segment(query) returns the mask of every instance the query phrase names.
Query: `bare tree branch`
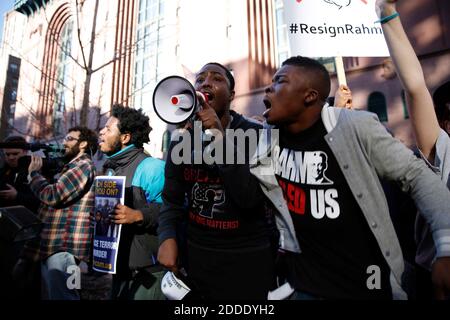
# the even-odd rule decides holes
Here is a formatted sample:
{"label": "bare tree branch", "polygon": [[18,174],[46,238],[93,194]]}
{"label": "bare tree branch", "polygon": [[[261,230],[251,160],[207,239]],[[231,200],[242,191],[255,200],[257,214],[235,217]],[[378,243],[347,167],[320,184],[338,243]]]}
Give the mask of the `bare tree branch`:
{"label": "bare tree branch", "polygon": [[[80,116],[80,124],[86,127],[88,120],[87,122],[89,105],[90,86],[92,74],[93,57],[94,53],[95,41],[95,33],[97,21],[98,10],[99,4],[99,0],[95,0],[95,2],[91,32],[90,46],[89,55],[89,59],[88,64],[86,70],[86,75],[83,92],[83,99],[81,107]],[[78,15],[78,8],[77,13]]]}
{"label": "bare tree branch", "polygon": [[[36,65],[25,57],[13,47],[5,40],[2,42],[7,45],[10,49],[14,51],[20,59],[26,62],[32,66],[34,68],[39,71],[41,75],[43,75],[49,79],[56,82],[60,84],[66,88],[70,90],[70,88],[61,81],[51,76],[46,73]],[[70,76],[70,79],[75,82],[75,80],[74,78]]]}
{"label": "bare tree branch", "polygon": [[87,70],[88,70],[88,66],[86,60],[84,49],[81,39],[81,32],[79,20],[79,4],[78,0],[76,0],[76,11],[77,29],[77,37],[79,42],[80,48],[82,55],[84,65],[84,69]]}
{"label": "bare tree branch", "polygon": [[114,58],[109,61],[92,70],[91,73],[94,73],[102,69],[112,63],[116,61],[117,59],[118,61],[118,58]]}
{"label": "bare tree branch", "polygon": [[[86,68],[76,59],[71,54],[71,53],[66,51],[62,46],[57,38],[55,33],[51,29],[51,35],[56,43],[59,49],[67,56],[72,60],[80,67],[83,69]],[[44,16],[48,25],[50,25],[50,22],[48,18],[46,13],[46,9],[44,9]]]}

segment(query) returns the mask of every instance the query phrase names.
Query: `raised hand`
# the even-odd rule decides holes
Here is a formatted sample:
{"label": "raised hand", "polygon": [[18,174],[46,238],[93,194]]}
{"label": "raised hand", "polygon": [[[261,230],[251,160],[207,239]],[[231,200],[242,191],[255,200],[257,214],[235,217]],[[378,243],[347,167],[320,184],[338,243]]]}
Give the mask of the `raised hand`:
{"label": "raised hand", "polygon": [[346,108],[347,109],[352,109],[352,95],[351,91],[347,85],[341,84],[337,90],[336,90],[334,103],[334,107]]}
{"label": "raised hand", "polygon": [[396,4],[397,0],[377,0],[375,6],[378,17],[381,18],[388,16],[396,12]]}
{"label": "raised hand", "polygon": [[43,162],[42,158],[38,156],[32,155],[31,157],[31,161],[28,170],[29,174],[30,173],[34,171],[40,171],[42,167],[43,163]]}
{"label": "raised hand", "polygon": [[200,98],[202,102],[202,108],[197,114],[198,119],[201,121],[204,129],[216,129],[223,133],[224,133],[224,131],[220,120],[216,112],[209,104],[209,103],[200,97]]}

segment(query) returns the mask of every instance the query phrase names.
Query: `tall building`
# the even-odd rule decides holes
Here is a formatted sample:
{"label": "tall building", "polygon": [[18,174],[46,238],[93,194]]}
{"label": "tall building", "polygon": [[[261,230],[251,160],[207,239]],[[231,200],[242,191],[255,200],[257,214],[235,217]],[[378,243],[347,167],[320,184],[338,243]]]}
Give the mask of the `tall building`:
{"label": "tall building", "polygon": [[[2,104],[0,139],[11,133],[24,134],[29,140],[60,141],[67,128],[85,119],[91,128],[99,130],[106,120],[112,104],[119,103],[136,108],[142,108],[151,118],[152,131],[147,149],[155,157],[164,157],[173,127],[162,122],[153,111],[152,100],[153,91],[157,83],[166,76],[177,74],[192,80],[195,73],[206,62],[216,61],[229,67],[236,77],[236,97],[232,108],[248,116],[260,114],[265,110],[262,101],[265,86],[270,84],[272,75],[281,62],[290,55],[287,39],[287,29],[283,17],[283,0],[108,0],[17,0],[14,7],[5,17],[0,65],[0,100]],[[432,91],[441,83],[450,79],[450,18],[443,13],[450,12],[450,3],[444,0],[401,1],[399,8],[405,26],[424,67],[427,83]],[[345,58],[348,83],[354,94],[354,106],[376,112],[396,136],[409,145],[413,143],[411,130],[402,99],[401,89],[398,79],[392,75],[382,75],[383,59],[369,58]],[[324,59],[333,75],[333,93],[337,86],[332,61]]]}

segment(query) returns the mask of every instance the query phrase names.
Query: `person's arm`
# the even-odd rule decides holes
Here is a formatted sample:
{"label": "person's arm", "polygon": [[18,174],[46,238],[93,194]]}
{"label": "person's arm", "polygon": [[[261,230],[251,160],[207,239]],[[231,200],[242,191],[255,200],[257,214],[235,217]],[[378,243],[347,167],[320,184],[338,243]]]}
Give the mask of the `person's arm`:
{"label": "person's arm", "polygon": [[[432,98],[427,88],[424,77],[421,65],[404,30],[399,17],[396,17],[382,24],[384,35],[393,61],[398,75],[405,91],[406,99],[411,121],[415,135],[417,145],[427,159],[433,162],[435,144],[440,133],[440,127],[434,109]],[[396,13],[395,1],[391,0],[377,0],[377,5],[379,9],[379,15],[381,19],[391,16]]]}
{"label": "person's arm", "polygon": [[128,224],[135,223],[136,226],[143,229],[156,229],[158,222],[158,216],[161,205],[161,195],[164,183],[164,162],[153,158],[147,158],[138,165],[133,176],[132,185],[133,199],[141,199],[139,207],[134,208],[134,209],[124,205],[117,205],[115,211],[115,223],[120,224]]}
{"label": "person's arm", "polygon": [[164,187],[162,193],[162,205],[159,214],[159,222],[157,231],[160,245],[158,252],[158,261],[165,267],[175,272],[177,271],[178,248],[177,241],[177,223],[182,220],[182,217],[186,214],[185,193],[183,175],[183,165],[175,165],[172,160],[171,156],[174,144],[172,144],[169,150],[165,168],[165,178]]}
{"label": "person's arm", "polygon": [[30,188],[39,200],[49,206],[53,207],[73,201],[83,195],[91,186],[94,180],[95,174],[95,168],[92,162],[84,161],[80,161],[73,165],[58,178],[57,182],[51,184],[41,175],[37,171],[42,165],[42,159],[33,155],[29,170],[31,178]]}
{"label": "person's arm", "polygon": [[398,183],[403,192],[407,192],[414,201],[420,213],[431,227],[433,239],[436,249],[436,260],[433,266],[433,280],[438,298],[443,298],[446,290],[450,293],[450,193],[439,177],[430,170],[424,162],[416,157],[412,151],[391,136],[374,116],[358,119],[355,123],[361,139],[366,145],[365,149],[379,177]]}
{"label": "person's arm", "polygon": [[334,107],[344,108],[348,109],[352,109],[352,94],[350,89],[347,85],[343,84],[341,84],[335,92]]}

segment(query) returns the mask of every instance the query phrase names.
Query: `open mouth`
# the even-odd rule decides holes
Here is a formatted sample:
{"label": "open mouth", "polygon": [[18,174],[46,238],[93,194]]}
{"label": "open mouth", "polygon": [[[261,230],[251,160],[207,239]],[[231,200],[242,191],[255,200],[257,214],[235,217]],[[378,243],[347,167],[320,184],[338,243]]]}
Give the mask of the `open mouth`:
{"label": "open mouth", "polygon": [[263,114],[263,116],[267,118],[268,116],[268,114],[272,106],[270,100],[268,98],[264,98],[263,100],[264,106],[265,104],[266,109]]}
{"label": "open mouth", "polygon": [[204,95],[208,103],[209,103],[214,99],[214,95],[211,92],[203,91],[202,92]]}

